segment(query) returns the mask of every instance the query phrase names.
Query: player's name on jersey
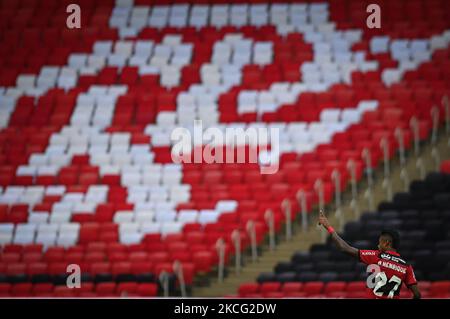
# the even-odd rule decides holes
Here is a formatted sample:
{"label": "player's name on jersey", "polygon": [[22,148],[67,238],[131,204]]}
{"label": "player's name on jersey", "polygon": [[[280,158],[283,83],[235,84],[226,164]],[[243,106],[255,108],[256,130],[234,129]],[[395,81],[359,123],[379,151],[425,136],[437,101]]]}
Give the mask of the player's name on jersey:
{"label": "player's name on jersey", "polygon": [[407,268],[399,265],[394,264],[388,261],[384,261],[380,260],[378,263],[378,265],[386,268],[390,268],[391,269],[402,273],[405,274],[407,270]]}

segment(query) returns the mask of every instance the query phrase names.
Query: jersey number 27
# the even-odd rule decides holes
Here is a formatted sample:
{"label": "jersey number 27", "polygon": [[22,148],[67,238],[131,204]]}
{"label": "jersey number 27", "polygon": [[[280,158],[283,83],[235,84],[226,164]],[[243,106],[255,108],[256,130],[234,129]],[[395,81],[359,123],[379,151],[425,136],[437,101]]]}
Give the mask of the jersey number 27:
{"label": "jersey number 27", "polygon": [[379,297],[384,296],[382,295],[387,295],[388,298],[392,298],[399,288],[402,282],[401,278],[398,277],[394,275],[388,280],[387,276],[386,276],[385,272],[379,272],[376,276],[376,282],[377,282],[373,290],[374,294]]}

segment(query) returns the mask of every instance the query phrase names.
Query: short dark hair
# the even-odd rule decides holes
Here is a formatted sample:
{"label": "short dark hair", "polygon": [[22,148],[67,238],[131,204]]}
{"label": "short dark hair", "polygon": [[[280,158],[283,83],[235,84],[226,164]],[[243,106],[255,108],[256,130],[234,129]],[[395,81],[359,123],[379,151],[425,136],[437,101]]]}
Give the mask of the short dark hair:
{"label": "short dark hair", "polygon": [[385,229],[383,230],[382,230],[380,235],[383,236],[383,235],[388,236],[390,237],[392,245],[393,248],[398,249],[400,245],[400,236],[398,232],[398,231],[391,229]]}

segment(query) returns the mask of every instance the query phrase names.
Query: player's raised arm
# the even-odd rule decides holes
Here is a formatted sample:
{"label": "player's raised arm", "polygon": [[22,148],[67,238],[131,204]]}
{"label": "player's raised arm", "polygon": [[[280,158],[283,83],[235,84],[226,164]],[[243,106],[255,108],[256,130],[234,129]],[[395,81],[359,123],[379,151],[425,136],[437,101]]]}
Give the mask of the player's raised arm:
{"label": "player's raised arm", "polygon": [[319,225],[322,225],[331,235],[331,237],[334,242],[337,246],[339,250],[356,258],[359,258],[359,253],[357,248],[351,246],[337,234],[334,229],[329,223],[322,210],[321,210],[319,214]]}

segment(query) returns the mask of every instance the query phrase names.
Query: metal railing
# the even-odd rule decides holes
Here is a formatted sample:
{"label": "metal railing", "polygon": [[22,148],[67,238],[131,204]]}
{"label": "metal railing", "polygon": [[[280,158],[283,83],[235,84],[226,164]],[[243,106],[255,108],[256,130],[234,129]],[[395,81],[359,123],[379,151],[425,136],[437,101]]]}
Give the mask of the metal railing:
{"label": "metal railing", "polygon": [[249,234],[251,244],[252,260],[254,262],[256,262],[258,258],[257,248],[256,231],[255,227],[255,223],[253,220],[249,220],[246,225],[246,229],[248,234]]}
{"label": "metal railing", "polygon": [[241,238],[240,231],[236,229],[236,230],[233,231],[231,235],[231,239],[233,243],[235,250],[235,271],[237,275],[239,275],[241,271]]}
{"label": "metal railing", "polygon": [[372,161],[371,157],[371,153],[369,149],[365,148],[362,152],[362,156],[365,162],[366,169],[367,183],[367,189],[364,195],[368,202],[369,209],[372,211],[374,210],[373,179]]}
{"label": "metal railing", "polygon": [[181,262],[177,260],[173,262],[173,270],[178,280],[178,282],[180,286],[181,296],[183,297],[187,297],[186,288],[184,277],[183,267]]}
{"label": "metal railing", "polygon": [[291,216],[292,218],[291,211],[291,204],[289,199],[285,199],[281,204],[282,211],[284,212],[286,222],[285,223],[286,240],[291,240],[292,236],[292,221]]}
{"label": "metal railing", "polygon": [[276,243],[275,240],[275,224],[273,211],[270,209],[268,209],[265,211],[264,218],[269,229],[269,248],[271,251],[275,250]]}
{"label": "metal railing", "polygon": [[222,283],[224,280],[225,260],[225,252],[226,246],[225,242],[223,238],[219,238],[216,242],[215,247],[217,251],[218,255],[218,282]]}
{"label": "metal railing", "polygon": [[359,210],[358,200],[357,196],[358,190],[357,182],[356,169],[356,165],[353,159],[349,159],[347,162],[347,168],[349,172],[351,180],[351,197],[350,206],[353,211],[354,215],[355,218],[359,218],[360,213]]}
{"label": "metal railing", "polygon": [[296,197],[298,201],[299,205],[301,209],[301,223],[302,231],[305,232],[306,232],[308,228],[307,203],[306,194],[304,190],[302,189],[301,189],[296,193]]}
{"label": "metal railing", "polygon": [[163,296],[165,297],[169,297],[169,286],[170,274],[166,271],[162,271],[159,276],[159,280],[161,284],[163,291]]}

